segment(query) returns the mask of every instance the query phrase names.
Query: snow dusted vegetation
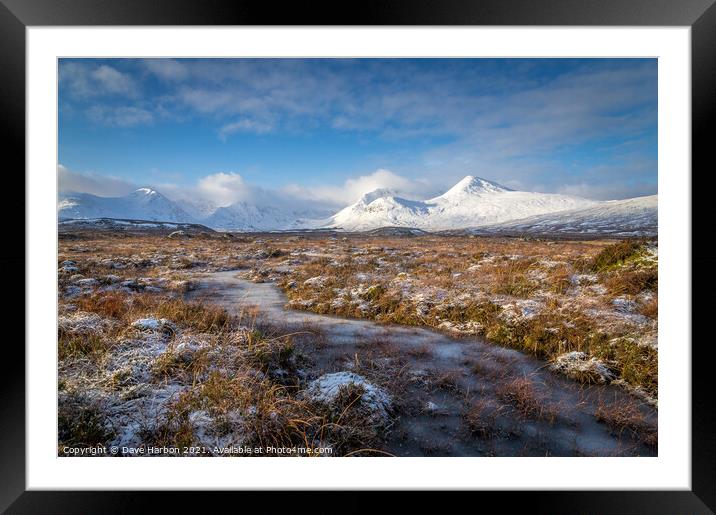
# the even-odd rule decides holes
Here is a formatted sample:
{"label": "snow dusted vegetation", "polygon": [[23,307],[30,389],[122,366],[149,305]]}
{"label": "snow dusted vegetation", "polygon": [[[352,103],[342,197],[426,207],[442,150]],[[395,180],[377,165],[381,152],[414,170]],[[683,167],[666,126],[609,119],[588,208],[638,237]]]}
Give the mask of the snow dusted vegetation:
{"label": "snow dusted vegetation", "polygon": [[366,411],[366,416],[377,424],[389,422],[389,412],[392,402],[390,396],[380,388],[370,383],[363,377],[354,373],[345,371],[330,374],[326,374],[309,383],[305,393],[306,397],[316,402],[330,405],[335,404],[341,394],[347,389],[354,389],[360,396],[360,402]]}
{"label": "snow dusted vegetation", "polygon": [[150,227],[117,236],[116,226],[88,229],[81,224],[66,226],[60,234],[58,340],[59,455],[70,455],[69,449],[117,447],[119,456],[158,455],[242,456],[258,454],[276,456],[648,456],[657,454],[657,244],[655,240],[529,241],[517,238],[441,235],[411,231],[365,233],[223,234],[213,232],[159,233]]}
{"label": "snow dusted vegetation", "polygon": [[61,194],[57,212],[61,220],[76,219],[119,218],[152,221],[198,223],[222,231],[262,231],[330,228],[345,231],[366,231],[388,227],[414,228],[430,231],[473,229],[490,232],[593,234],[610,234],[624,236],[655,235],[657,226],[657,196],[614,201],[596,201],[568,195],[514,191],[488,180],[468,175],[443,194],[426,200],[412,200],[400,197],[393,190],[382,188],[363,195],[359,200],[332,215],[323,208],[294,208],[278,204],[260,205],[245,200],[221,207],[209,201],[193,200],[172,201],[154,190],[142,188],[124,197],[108,198],[87,194]]}

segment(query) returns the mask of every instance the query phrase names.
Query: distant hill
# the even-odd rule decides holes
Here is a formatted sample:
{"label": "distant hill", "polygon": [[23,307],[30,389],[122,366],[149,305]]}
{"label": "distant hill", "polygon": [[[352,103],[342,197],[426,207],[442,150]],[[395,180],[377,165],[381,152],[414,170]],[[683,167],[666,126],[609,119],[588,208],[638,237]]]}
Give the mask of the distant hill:
{"label": "distant hill", "polygon": [[168,233],[180,231],[188,235],[203,234],[218,234],[211,228],[198,224],[167,222],[144,220],[121,219],[107,218],[96,218],[92,219],[76,219],[59,221],[58,228],[59,233],[79,231],[91,231],[136,232],[161,233]]}
{"label": "distant hill", "polygon": [[565,234],[587,234],[610,235],[625,237],[630,236],[655,236],[658,232],[658,195],[653,195],[623,200],[607,201],[589,208],[563,211],[520,219],[479,228],[476,232],[493,233],[506,233],[544,235]]}

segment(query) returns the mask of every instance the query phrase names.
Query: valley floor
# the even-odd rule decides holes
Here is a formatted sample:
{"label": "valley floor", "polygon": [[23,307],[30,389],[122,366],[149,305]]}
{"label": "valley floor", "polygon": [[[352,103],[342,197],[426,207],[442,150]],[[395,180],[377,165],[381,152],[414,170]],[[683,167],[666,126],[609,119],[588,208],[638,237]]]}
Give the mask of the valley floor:
{"label": "valley floor", "polygon": [[519,239],[424,235],[413,237],[349,235],[197,235],[192,237],[79,232],[61,235],[59,254],[59,455],[84,447],[118,447],[120,456],[138,454],[152,448],[176,450],[179,455],[234,455],[311,453],[315,455],[652,455],[656,453],[657,355],[657,247],[655,241],[525,241]]}

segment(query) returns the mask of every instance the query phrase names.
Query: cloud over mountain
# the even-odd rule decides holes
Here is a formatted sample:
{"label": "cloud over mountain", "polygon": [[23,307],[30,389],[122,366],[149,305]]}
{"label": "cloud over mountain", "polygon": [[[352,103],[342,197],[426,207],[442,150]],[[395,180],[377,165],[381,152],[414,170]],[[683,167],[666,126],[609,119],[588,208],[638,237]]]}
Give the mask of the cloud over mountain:
{"label": "cloud over mountain", "polygon": [[60,163],[57,168],[59,189],[63,191],[79,192],[108,197],[125,195],[135,190],[138,186],[121,178],[98,174],[91,172],[81,172],[71,171]]}
{"label": "cloud over mountain", "polygon": [[387,189],[407,197],[424,197],[436,191],[435,187],[420,179],[414,180],[397,174],[389,170],[379,169],[371,173],[350,178],[340,185],[319,185],[312,187],[300,186],[296,184],[291,184],[282,188],[282,191],[297,198],[313,201],[332,206],[344,206],[359,199],[362,195],[378,189]]}

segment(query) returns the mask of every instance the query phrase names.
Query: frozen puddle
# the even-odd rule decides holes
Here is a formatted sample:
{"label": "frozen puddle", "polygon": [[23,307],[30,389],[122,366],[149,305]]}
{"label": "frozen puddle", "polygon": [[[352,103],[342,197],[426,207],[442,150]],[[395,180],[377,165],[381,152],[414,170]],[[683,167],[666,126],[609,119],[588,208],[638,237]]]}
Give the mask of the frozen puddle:
{"label": "frozen puddle", "polygon": [[[458,360],[464,357],[466,348],[465,341],[451,338],[441,333],[417,327],[380,324],[369,320],[349,319],[286,308],[287,298],[272,282],[256,283],[236,277],[237,271],[223,271],[200,276],[197,288],[189,294],[190,298],[200,298],[219,304],[234,314],[243,310],[247,315],[252,308],[256,308],[261,315],[268,320],[291,326],[318,328],[325,332],[333,345],[352,345],[365,340],[388,338],[395,342],[420,348],[425,345],[430,345],[436,359]],[[514,360],[524,356],[519,352],[476,342],[481,350],[488,350],[499,359]]]}
{"label": "frozen puddle", "polygon": [[[198,287],[188,297],[218,304],[235,314],[254,312],[258,318],[294,329],[311,328],[325,335],[325,344],[301,348],[312,363],[307,371],[310,378],[351,369],[356,362],[386,363],[382,379],[389,384],[395,375],[401,403],[394,422],[386,434],[384,450],[399,456],[652,456],[658,454],[653,435],[656,431],[657,411],[614,386],[598,385],[587,387],[548,370],[546,363],[516,351],[495,346],[477,338],[456,338],[425,328],[381,324],[367,320],[347,319],[287,309],[285,295],[272,283],[256,283],[236,277],[237,271],[225,271],[197,276]],[[596,419],[595,411],[632,405],[632,425],[612,426]]]}

